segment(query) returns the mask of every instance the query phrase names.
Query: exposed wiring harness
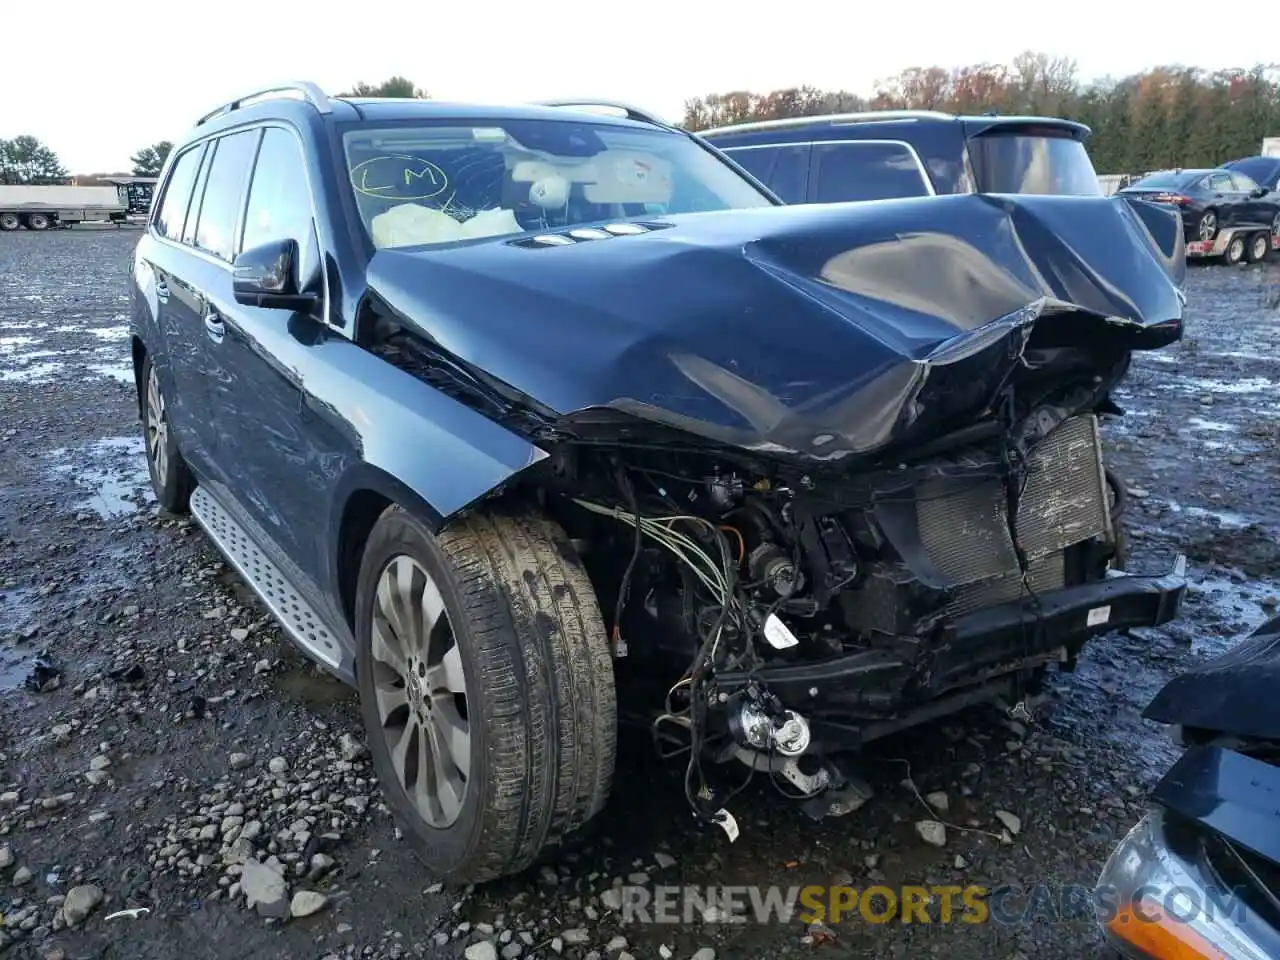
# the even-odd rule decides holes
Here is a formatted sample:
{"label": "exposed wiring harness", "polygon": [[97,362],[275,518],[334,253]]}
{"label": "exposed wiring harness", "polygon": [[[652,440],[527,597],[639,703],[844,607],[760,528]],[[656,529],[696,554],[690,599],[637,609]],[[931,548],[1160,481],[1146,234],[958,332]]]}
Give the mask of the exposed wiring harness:
{"label": "exposed wiring harness", "polygon": [[[702,643],[685,673],[668,691],[663,714],[654,723],[654,739],[658,742],[658,724],[671,723],[688,729],[690,737],[689,758],[684,779],[686,797],[695,815],[701,820],[710,820],[715,815],[704,808],[705,801],[712,796],[701,766],[706,704],[701,686],[718,653],[726,625],[731,617],[742,626],[746,626],[733,551],[721,527],[697,515],[674,514],[656,517],[641,516],[630,483],[624,481],[623,488],[631,502],[631,511],[576,498],[572,501],[583,509],[633,527],[637,535],[637,545],[624,577],[614,622],[615,644],[620,642],[619,622],[629,579],[639,552],[639,537],[644,536],[655,542],[691,571],[720,609],[715,623],[702,639]],[[676,529],[682,522],[705,530],[716,546],[719,556],[715,557],[691,536]],[[677,711],[671,701],[677,690],[686,687],[690,705]],[[680,755],[683,749],[662,754],[666,756]],[[696,789],[693,781],[696,773],[698,781]]]}

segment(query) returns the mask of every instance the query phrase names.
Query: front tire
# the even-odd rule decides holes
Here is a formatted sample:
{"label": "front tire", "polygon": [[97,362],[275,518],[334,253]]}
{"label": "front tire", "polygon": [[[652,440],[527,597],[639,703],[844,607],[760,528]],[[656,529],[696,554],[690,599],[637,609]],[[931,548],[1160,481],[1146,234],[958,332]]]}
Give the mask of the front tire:
{"label": "front tire", "polygon": [[142,375],[143,393],[142,397],[144,440],[150,478],[157,500],[162,508],[171,513],[180,515],[188,513],[190,496],[194,486],[193,477],[178,448],[168,417],[168,407],[151,359],[147,357],[143,364]]}
{"label": "front tire", "polygon": [[594,591],[563,529],[547,518],[529,514],[474,515],[435,536],[403,507],[392,506],[377,520],[367,542],[358,579],[356,600],[357,684],[372,759],[390,807],[415,852],[435,875],[454,883],[479,882],[525,869],[547,845],[556,843],[600,811],[607,800],[616,755],[616,698],[610,654]]}

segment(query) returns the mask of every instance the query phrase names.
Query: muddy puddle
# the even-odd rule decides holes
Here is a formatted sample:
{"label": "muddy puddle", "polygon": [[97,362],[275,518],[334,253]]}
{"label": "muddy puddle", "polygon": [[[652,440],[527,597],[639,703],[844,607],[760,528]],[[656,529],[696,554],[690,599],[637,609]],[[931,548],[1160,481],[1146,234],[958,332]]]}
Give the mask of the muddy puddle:
{"label": "muddy puddle", "polygon": [[104,520],[112,520],[132,514],[155,503],[146,465],[143,439],[139,437],[120,436],[99,439],[81,447],[55,449],[48,454],[49,468],[55,475],[71,478],[79,495],[74,505],[81,510],[91,510]]}

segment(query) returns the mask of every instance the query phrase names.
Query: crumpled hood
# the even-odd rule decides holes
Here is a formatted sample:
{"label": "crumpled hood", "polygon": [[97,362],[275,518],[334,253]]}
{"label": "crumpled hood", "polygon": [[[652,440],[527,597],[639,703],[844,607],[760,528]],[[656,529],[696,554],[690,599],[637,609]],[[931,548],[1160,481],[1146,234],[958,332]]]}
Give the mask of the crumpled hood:
{"label": "crumpled hood", "polygon": [[601,407],[631,413],[720,443],[814,460],[833,460],[927,437],[961,413],[978,414],[1017,366],[1033,327],[1051,325],[1058,345],[1108,341],[1129,350],[1162,346],[1181,335],[1185,267],[1181,227],[1173,213],[1119,198],[1009,197],[970,195],[856,204],[781,207],[658,218],[651,232],[561,245],[528,246],[528,236],[439,248],[381,249],[370,262],[367,287],[410,329],[535,407],[566,417]]}

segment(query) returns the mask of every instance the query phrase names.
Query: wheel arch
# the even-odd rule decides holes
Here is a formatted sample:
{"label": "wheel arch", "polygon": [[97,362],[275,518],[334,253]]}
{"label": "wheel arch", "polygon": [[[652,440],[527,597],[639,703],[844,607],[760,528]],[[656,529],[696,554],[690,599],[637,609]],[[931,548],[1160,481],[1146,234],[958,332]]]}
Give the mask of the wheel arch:
{"label": "wheel arch", "polygon": [[[434,534],[481,502],[489,503],[506,499],[527,488],[535,465],[545,460],[546,453],[528,444],[531,455],[524,465],[507,471],[497,482],[473,487],[459,487],[457,480],[441,486],[441,472],[418,469],[400,476],[376,463],[362,462],[345,473],[336,490],[327,541],[332,547],[330,562],[330,580],[340,601],[341,613],[354,630],[356,586],[366,543],[375,523],[388,507],[397,505],[407,510]],[[453,463],[444,457],[435,462]]]}

